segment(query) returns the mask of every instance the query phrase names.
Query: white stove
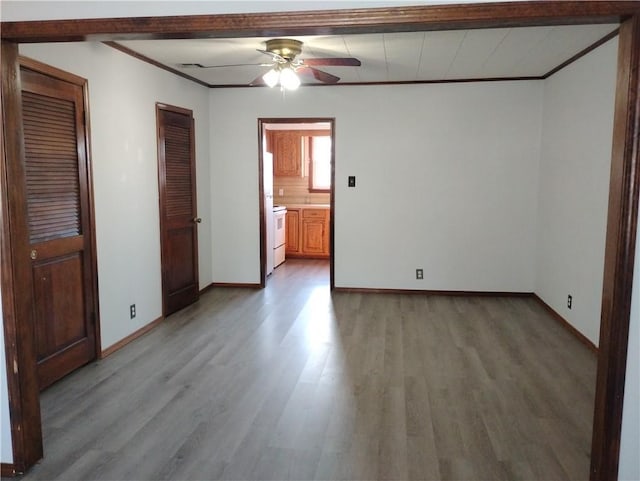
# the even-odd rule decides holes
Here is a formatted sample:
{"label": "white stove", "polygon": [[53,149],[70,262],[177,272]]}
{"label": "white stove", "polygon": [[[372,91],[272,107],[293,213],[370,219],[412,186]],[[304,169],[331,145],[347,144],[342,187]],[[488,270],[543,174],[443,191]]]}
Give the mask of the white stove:
{"label": "white stove", "polygon": [[285,223],[287,210],[285,206],[274,206],[273,209],[274,221],[273,225],[274,231],[274,247],[273,249],[274,267],[277,267],[285,261],[286,223]]}

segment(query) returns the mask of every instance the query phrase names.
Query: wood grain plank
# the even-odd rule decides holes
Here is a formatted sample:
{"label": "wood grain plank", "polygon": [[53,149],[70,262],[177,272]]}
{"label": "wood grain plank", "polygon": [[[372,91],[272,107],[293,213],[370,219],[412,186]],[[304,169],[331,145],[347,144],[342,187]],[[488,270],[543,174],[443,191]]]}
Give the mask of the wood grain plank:
{"label": "wood grain plank", "polygon": [[160,17],[119,18],[18,22],[3,22],[2,39],[18,42],[36,42],[98,40],[102,41],[159,38],[207,38],[301,35],[319,35],[402,31],[474,28],[508,27],[581,23],[586,18],[595,23],[611,23],[638,12],[637,1],[603,1],[597,2],[563,1],[554,2],[540,1],[498,2],[490,4],[440,5],[388,8],[330,10],[297,12],[273,12],[267,13]]}

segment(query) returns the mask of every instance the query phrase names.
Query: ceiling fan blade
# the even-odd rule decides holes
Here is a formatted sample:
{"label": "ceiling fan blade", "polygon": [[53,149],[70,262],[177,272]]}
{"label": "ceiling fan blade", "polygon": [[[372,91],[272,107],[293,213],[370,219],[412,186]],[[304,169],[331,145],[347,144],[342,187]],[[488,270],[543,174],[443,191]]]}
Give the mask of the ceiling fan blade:
{"label": "ceiling fan blade", "polygon": [[351,58],[308,58],[302,60],[305,65],[310,66],[361,66],[361,62],[356,58],[349,57]]}
{"label": "ceiling fan blade", "polygon": [[270,64],[249,63],[233,64],[211,65],[205,65],[198,63],[182,63],[177,65],[182,68],[203,68],[201,69],[218,68],[238,67],[247,66],[266,66]]}
{"label": "ceiling fan blade", "polygon": [[263,54],[271,56],[276,62],[281,63],[286,63],[286,59],[278,54],[265,50],[259,49],[255,49],[259,52]]}
{"label": "ceiling fan blade", "polygon": [[340,79],[339,77],[303,64],[296,72],[305,75],[311,74],[317,80],[324,83],[333,84],[337,83]]}
{"label": "ceiling fan blade", "polygon": [[264,82],[263,75],[265,74],[262,74],[249,83],[250,86],[263,86],[267,84]]}

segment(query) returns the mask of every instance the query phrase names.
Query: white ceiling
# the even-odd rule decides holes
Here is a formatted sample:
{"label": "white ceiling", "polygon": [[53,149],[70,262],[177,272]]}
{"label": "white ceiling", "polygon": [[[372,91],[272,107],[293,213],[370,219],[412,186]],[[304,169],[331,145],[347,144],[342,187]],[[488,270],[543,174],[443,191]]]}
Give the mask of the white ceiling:
{"label": "white ceiling", "polygon": [[[466,30],[371,34],[292,37],[305,43],[300,58],[329,57],[357,57],[363,64],[359,67],[319,67],[324,70],[341,78],[340,83],[448,80],[465,79],[529,77],[541,77],[619,27],[617,24],[600,24]],[[268,62],[271,58],[255,50],[265,48],[265,38],[230,38],[224,39],[119,41],[121,45],[174,69],[213,85],[246,85],[267,71],[268,67],[252,66],[223,67],[206,69],[179,67],[183,63],[199,63],[205,65],[224,65]],[[314,79],[303,79],[304,82],[317,83]]]}

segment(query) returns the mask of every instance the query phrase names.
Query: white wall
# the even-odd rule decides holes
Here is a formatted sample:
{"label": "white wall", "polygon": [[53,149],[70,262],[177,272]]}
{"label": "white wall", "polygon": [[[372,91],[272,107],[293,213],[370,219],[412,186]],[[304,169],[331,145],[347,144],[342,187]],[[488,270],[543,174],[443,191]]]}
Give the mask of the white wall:
{"label": "white wall", "polygon": [[[197,188],[199,215],[203,220],[199,232],[199,264],[200,284],[203,288],[211,282],[211,229],[209,188],[208,93],[207,89],[133,58],[100,43],[77,43],[73,44],[54,44],[20,45],[20,53],[89,79],[91,132],[95,203],[102,349],[106,348],[162,315],[159,228],[159,194],[158,190],[155,103],[159,101],[194,110],[196,129]],[[135,303],[137,308],[137,318],[129,320],[129,305]]]}
{"label": "white wall", "polygon": [[[544,81],[544,99],[542,140],[540,170],[538,218],[536,292],[541,298],[591,341],[598,346],[609,184],[618,42],[617,37]],[[574,299],[571,311],[567,307],[567,297],[570,293]]]}
{"label": "white wall", "polygon": [[[619,481],[635,481],[640,480],[640,232],[637,233],[636,244],[630,327],[624,400],[619,467]],[[640,217],[637,225],[640,225]]]}
{"label": "white wall", "polygon": [[[283,95],[276,89],[215,89],[211,91],[212,204],[225,207],[213,210],[214,281],[258,283],[259,269],[257,118],[262,117],[336,117],[335,286],[382,288],[533,292],[536,205],[541,109],[541,83],[520,81],[432,85],[304,88]],[[347,188],[347,175],[357,176],[357,188]],[[415,281],[415,268],[424,268],[425,280]]]}

